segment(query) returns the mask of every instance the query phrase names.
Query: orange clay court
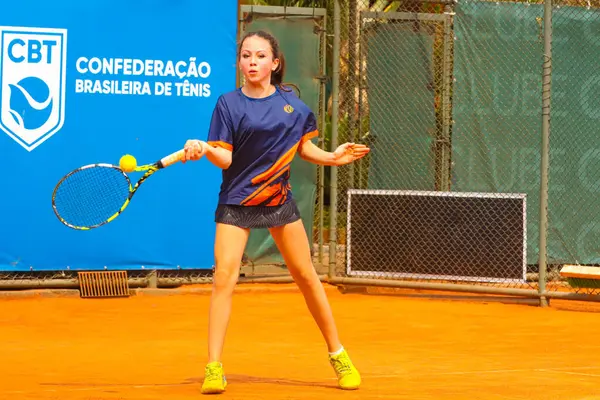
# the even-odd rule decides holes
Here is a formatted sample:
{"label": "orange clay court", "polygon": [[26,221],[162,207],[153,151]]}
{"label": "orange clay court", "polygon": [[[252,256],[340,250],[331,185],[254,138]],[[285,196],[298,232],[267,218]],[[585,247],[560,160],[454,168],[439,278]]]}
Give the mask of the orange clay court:
{"label": "orange clay court", "polygon": [[[600,305],[553,301],[549,309],[526,304],[511,304],[480,297],[451,298],[452,294],[439,294],[433,297],[414,291],[383,295],[357,293],[343,294],[329,285],[327,289],[344,343],[363,377],[363,384],[357,392],[337,389],[333,371],[328,363],[324,343],[295,285],[244,285],[237,288],[223,361],[229,384],[221,399],[532,399],[600,399]],[[0,399],[104,400],[109,399],[199,399],[206,351],[208,292],[163,291],[169,295],[151,295],[142,293],[123,299],[81,299],[77,297],[0,296],[1,351],[0,376]]]}

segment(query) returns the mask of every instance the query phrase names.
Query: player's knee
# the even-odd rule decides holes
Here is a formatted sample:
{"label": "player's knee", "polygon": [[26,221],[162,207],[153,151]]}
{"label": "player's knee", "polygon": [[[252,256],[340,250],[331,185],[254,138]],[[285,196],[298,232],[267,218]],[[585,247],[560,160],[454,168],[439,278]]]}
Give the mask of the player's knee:
{"label": "player's knee", "polygon": [[316,273],[313,268],[305,268],[298,271],[294,274],[294,279],[298,285],[308,287],[313,285],[320,284],[320,282]]}
{"label": "player's knee", "polygon": [[237,282],[239,274],[238,270],[238,266],[234,265],[225,265],[217,263],[213,278],[215,289],[220,290],[233,290]]}

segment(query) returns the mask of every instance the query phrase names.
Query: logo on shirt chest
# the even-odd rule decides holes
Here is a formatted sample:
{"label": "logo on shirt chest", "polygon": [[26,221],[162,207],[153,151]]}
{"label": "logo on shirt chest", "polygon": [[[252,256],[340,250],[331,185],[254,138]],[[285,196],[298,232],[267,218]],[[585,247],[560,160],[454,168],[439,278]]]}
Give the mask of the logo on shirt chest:
{"label": "logo on shirt chest", "polygon": [[293,112],[294,110],[294,108],[290,105],[288,104],[284,106],[284,111],[289,114]]}

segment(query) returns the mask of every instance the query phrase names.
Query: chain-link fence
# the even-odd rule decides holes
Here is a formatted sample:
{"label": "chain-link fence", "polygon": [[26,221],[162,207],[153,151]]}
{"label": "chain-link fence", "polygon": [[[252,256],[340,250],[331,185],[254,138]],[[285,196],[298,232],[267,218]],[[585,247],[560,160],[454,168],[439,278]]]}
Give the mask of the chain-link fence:
{"label": "chain-link fence", "polygon": [[453,3],[416,1],[388,2],[338,0],[340,51],[339,98],[337,144],[353,140],[371,145],[372,153],[360,162],[339,168],[332,188],[335,192],[332,217],[336,237],[336,260],[332,259],[330,267],[336,277],[376,279],[386,285],[390,279],[402,286],[452,284],[470,282],[470,290],[532,295],[542,293],[559,297],[561,292],[597,292],[568,285],[558,272],[565,264],[598,265],[599,202],[594,195],[600,188],[597,176],[600,151],[598,144],[598,76],[595,71],[600,60],[600,14],[597,2],[560,3],[546,9],[543,1],[511,2],[461,0]]}
{"label": "chain-link fence", "polygon": [[[551,133],[550,144],[548,212],[549,216],[547,253],[548,257],[548,290],[562,290],[567,288],[557,277],[560,269],[564,264],[587,265],[595,266],[600,264],[600,202],[597,195],[600,190],[600,124],[600,76],[597,69],[600,64],[600,1],[561,0],[554,3],[552,14],[552,84]],[[600,294],[596,288],[569,288],[578,292]]]}
{"label": "chain-link fence", "polygon": [[[398,190],[419,190],[428,191],[448,189],[450,176],[450,105],[452,70],[452,16],[444,4],[428,5],[418,2],[407,2],[399,5],[356,1],[340,2],[341,10],[340,34],[341,46],[338,144],[348,141],[368,144],[373,149],[369,156],[354,164],[339,168],[338,177],[337,220],[339,243],[336,270],[337,274],[345,273],[349,259],[347,222],[353,218],[348,212],[347,189]],[[397,235],[387,235],[382,241],[372,240],[370,253],[376,254],[380,247],[391,248],[401,240]],[[373,235],[380,229],[392,228],[373,217],[361,238],[368,240],[369,232]],[[395,276],[397,262],[388,259],[389,276]],[[391,221],[389,217],[397,214],[388,206],[389,215],[380,215],[384,220]],[[371,264],[379,262],[375,256],[364,261]],[[400,228],[398,234],[409,233]],[[387,271],[377,271],[379,277]]]}

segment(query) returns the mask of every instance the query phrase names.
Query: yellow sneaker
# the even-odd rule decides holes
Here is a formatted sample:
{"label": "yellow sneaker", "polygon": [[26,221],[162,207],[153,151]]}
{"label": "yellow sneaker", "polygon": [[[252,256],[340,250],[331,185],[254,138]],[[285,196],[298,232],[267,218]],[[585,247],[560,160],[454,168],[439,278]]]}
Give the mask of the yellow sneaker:
{"label": "yellow sneaker", "polygon": [[341,389],[350,390],[358,389],[361,383],[361,377],[358,371],[354,366],[345,349],[340,354],[333,356],[329,356],[330,363],[334,369],[338,379],[338,384]]}
{"label": "yellow sneaker", "polygon": [[201,393],[206,394],[216,394],[224,392],[227,385],[227,381],[224,375],[223,365],[219,362],[211,362],[206,365],[205,370],[205,377],[202,386]]}

